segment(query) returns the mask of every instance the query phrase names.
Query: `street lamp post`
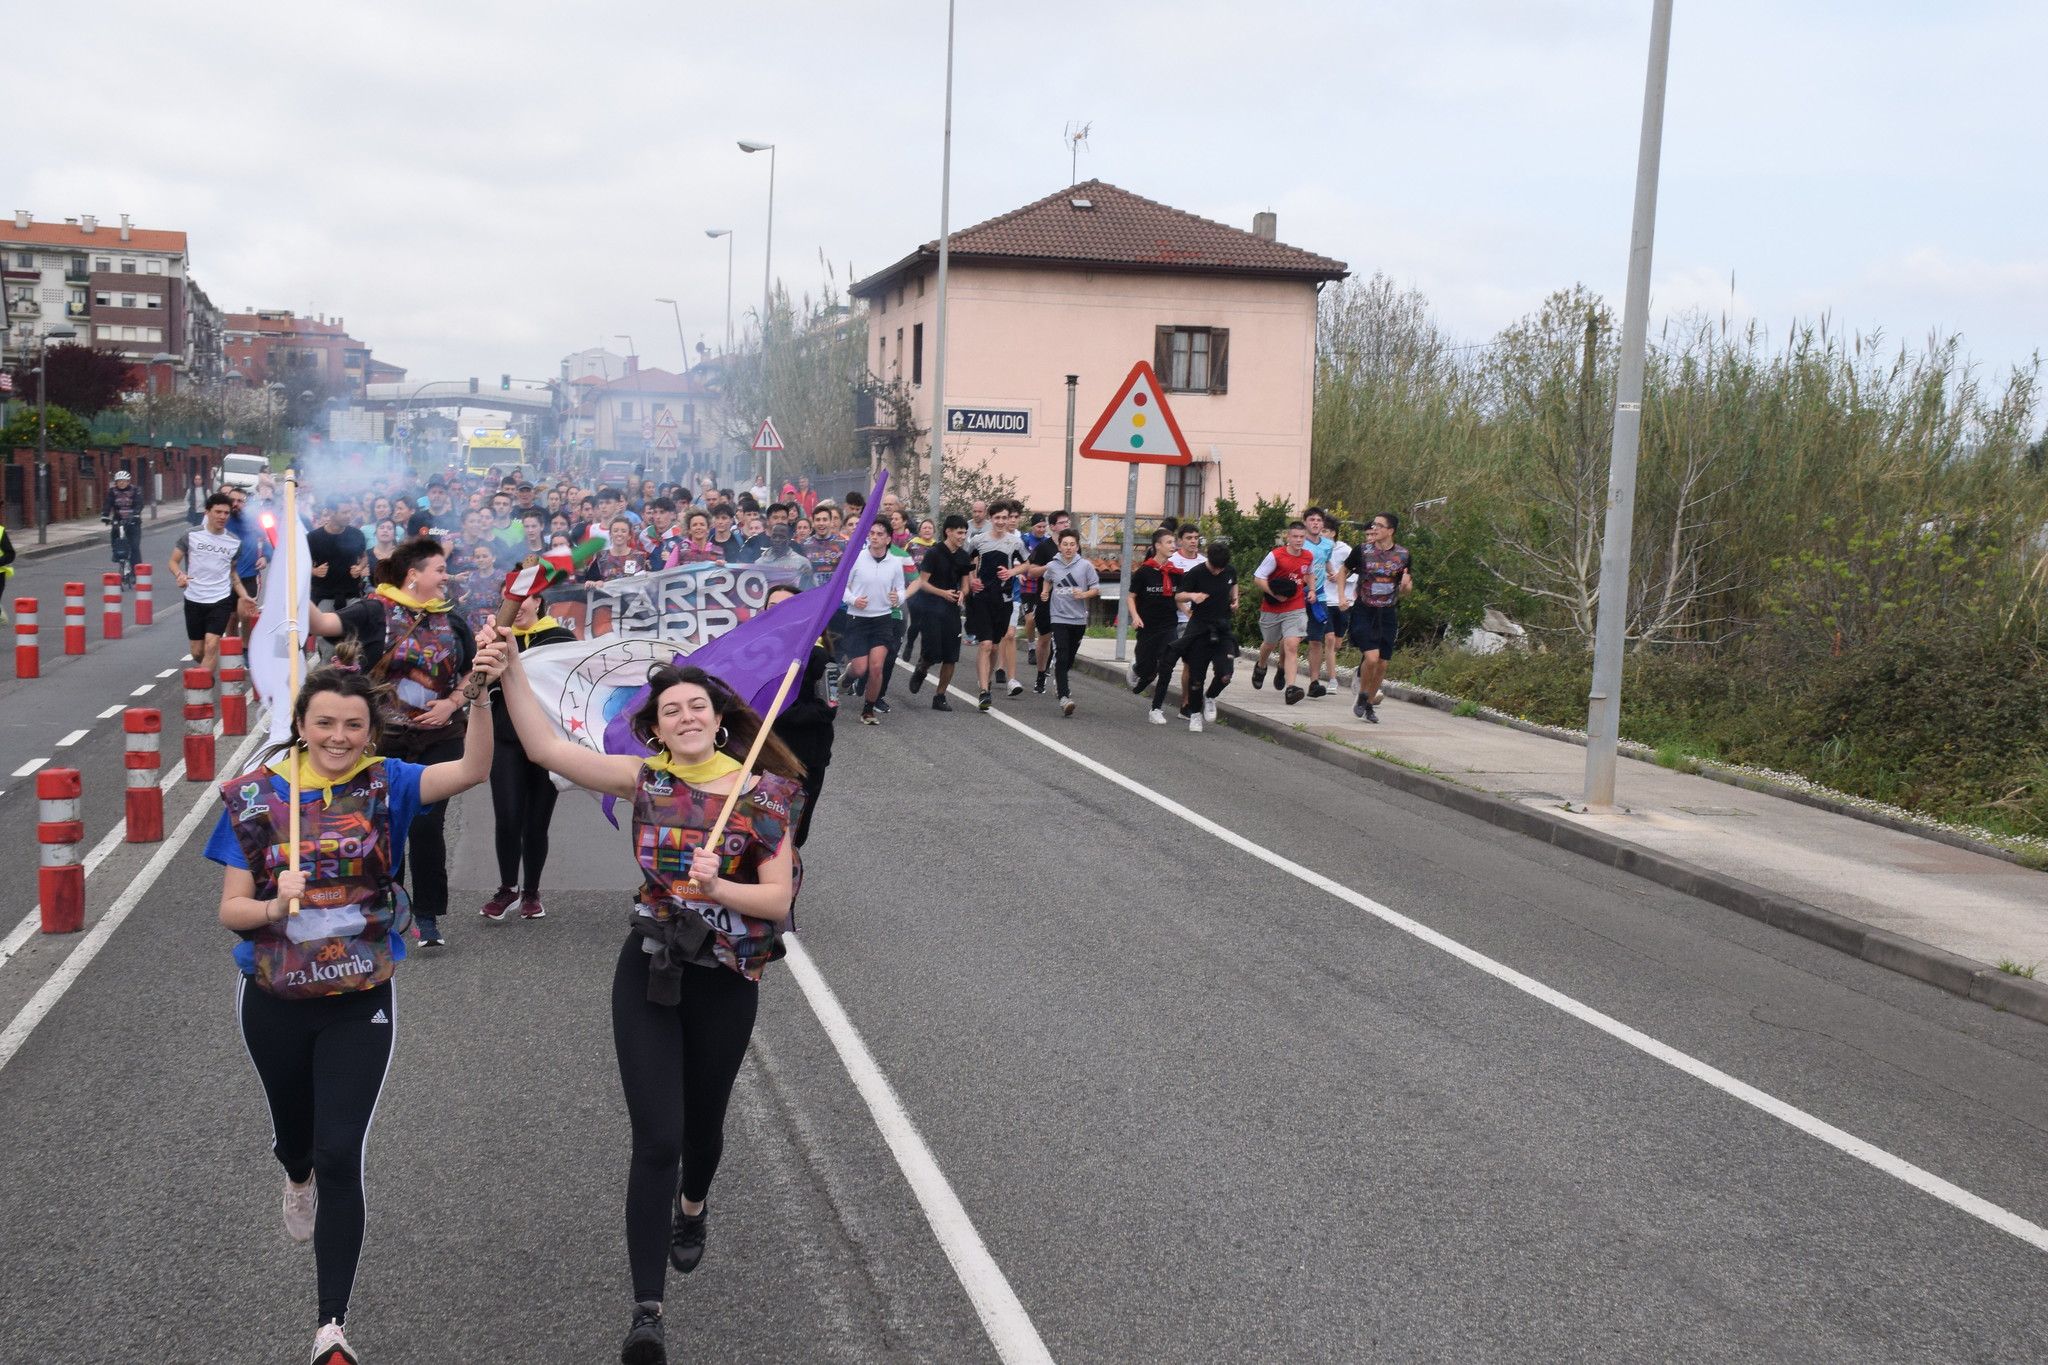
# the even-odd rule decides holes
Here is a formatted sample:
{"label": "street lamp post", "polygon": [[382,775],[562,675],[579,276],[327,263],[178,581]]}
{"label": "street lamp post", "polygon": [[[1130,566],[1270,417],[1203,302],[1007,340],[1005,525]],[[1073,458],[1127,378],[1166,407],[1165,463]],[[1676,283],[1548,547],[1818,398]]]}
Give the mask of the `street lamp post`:
{"label": "street lamp post", "polygon": [[38,458],[36,467],[37,537],[38,544],[47,543],[47,530],[50,517],[50,483],[47,456],[46,379],[48,342],[50,338],[68,339],[77,336],[76,330],[67,326],[57,326],[38,335],[38,392],[37,396],[38,418]]}
{"label": "street lamp post", "polygon": [[943,524],[942,493],[943,440],[946,424],[944,381],[946,354],[947,290],[949,255],[949,226],[954,28],[954,2],[948,0],[948,16],[942,169],[941,215],[937,276],[933,400],[933,416],[929,465],[929,514],[937,526]]}
{"label": "street lamp post", "polygon": [[728,271],[726,300],[725,354],[730,354],[733,342],[732,333],[732,305],[733,253],[734,235],[732,229],[707,229],[704,234],[713,240],[724,236],[728,241]]}
{"label": "street lamp post", "polygon": [[772,296],[772,237],[776,144],[741,139],[737,145],[745,153],[755,153],[766,150],[770,155],[770,170],[768,190],[766,233],[764,244],[764,288],[761,324],[764,352],[766,345],[768,320]]}
{"label": "street lamp post", "polygon": [[689,368],[689,354],[680,317],[679,305],[674,298],[656,298],[656,302],[670,304],[674,313],[682,359],[682,366],[679,373],[686,372]]}

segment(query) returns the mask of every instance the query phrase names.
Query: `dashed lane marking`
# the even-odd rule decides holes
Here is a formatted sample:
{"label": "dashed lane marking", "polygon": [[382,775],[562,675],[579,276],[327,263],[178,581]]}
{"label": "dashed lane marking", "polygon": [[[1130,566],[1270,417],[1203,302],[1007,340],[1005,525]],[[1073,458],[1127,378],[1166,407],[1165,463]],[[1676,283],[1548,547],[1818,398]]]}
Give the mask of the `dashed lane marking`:
{"label": "dashed lane marking", "polygon": [[147,695],[153,691],[153,685],[144,685],[135,689],[130,696],[143,696]]}
{"label": "dashed lane marking", "polygon": [[161,671],[155,675],[158,679],[166,679],[177,674],[180,670],[176,668],[172,668]]}
{"label": "dashed lane marking", "polygon": [[26,763],[14,770],[12,777],[26,777],[32,775],[49,761],[45,758],[39,758]]}
{"label": "dashed lane marking", "polygon": [[79,729],[71,732],[57,741],[55,747],[70,747],[84,738],[90,733],[89,729]]}
{"label": "dashed lane marking", "polygon": [[998,710],[986,713],[1043,746],[1240,851],[1356,907],[1389,925],[1548,1005],[1555,1008],[1789,1126],[2042,1251],[2048,1251],[2048,1227],[2041,1226],[1738,1079],[1317,872],[1276,853]]}
{"label": "dashed lane marking", "polygon": [[125,704],[117,704],[99,713],[98,719],[108,719],[120,714],[126,709]]}

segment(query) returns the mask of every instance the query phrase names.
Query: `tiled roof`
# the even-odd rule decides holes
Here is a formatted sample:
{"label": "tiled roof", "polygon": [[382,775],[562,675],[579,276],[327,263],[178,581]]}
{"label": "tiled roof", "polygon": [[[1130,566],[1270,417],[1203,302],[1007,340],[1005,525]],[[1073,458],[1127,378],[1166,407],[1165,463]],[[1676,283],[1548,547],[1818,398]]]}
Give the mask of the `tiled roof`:
{"label": "tiled roof", "polygon": [[[950,234],[950,254],[956,259],[1061,264],[1154,271],[1295,277],[1311,280],[1339,279],[1349,273],[1345,263],[1161,204],[1097,179],[1071,186],[1025,206]],[[856,296],[873,292],[897,273],[937,255],[938,243],[933,239],[907,258],[852,286]]]}
{"label": "tiled roof", "polygon": [[118,251],[123,250],[181,254],[187,252],[187,234],[182,231],[155,230],[131,227],[129,241],[121,240],[119,223],[99,222],[95,231],[87,234],[79,224],[34,222],[26,229],[18,228],[13,217],[0,218],[0,245],[17,244],[84,250],[92,249]]}
{"label": "tiled roof", "polygon": [[612,378],[609,382],[599,382],[598,388],[607,392],[620,393],[694,394],[706,391],[701,381],[689,375],[681,375],[656,367],[643,367],[631,373]]}

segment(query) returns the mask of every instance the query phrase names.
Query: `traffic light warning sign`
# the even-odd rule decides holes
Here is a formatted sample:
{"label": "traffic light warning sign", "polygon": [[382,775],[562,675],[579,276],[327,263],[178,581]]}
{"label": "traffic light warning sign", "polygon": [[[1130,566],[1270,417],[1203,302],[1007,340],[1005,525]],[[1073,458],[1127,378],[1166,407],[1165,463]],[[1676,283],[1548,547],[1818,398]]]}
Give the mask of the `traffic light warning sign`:
{"label": "traffic light warning sign", "polygon": [[1159,385],[1151,364],[1141,360],[1135,365],[1078,450],[1083,457],[1131,463],[1188,464],[1194,459]]}

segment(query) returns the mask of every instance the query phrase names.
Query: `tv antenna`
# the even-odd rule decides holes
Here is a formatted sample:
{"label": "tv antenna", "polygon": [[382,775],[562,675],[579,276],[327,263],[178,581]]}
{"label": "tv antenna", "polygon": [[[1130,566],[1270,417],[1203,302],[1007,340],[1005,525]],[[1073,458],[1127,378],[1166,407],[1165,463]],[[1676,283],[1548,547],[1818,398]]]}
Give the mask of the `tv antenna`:
{"label": "tv antenna", "polygon": [[1078,181],[1078,154],[1087,144],[1093,122],[1068,121],[1062,138],[1070,149],[1070,186]]}

